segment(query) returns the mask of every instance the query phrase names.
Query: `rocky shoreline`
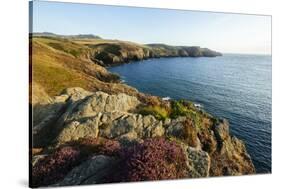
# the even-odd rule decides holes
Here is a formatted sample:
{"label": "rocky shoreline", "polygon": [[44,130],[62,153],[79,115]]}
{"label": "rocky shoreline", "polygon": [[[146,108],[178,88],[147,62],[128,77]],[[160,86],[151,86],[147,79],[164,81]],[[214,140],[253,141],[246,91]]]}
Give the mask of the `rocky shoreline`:
{"label": "rocky shoreline", "polygon": [[121,43],[110,44],[106,44],[90,45],[90,47],[95,49],[91,56],[91,60],[96,62],[102,66],[113,66],[131,62],[133,61],[137,61],[154,58],[182,57],[211,57],[222,56],[222,54],[218,52],[211,50],[207,48],[201,48],[198,46],[171,46],[163,44],[149,44],[140,46],[140,45],[124,43],[120,42]]}
{"label": "rocky shoreline", "polygon": [[216,56],[220,54],[209,54],[209,50],[198,48],[192,53],[185,53],[181,50],[191,51],[186,47],[171,47],[157,44],[142,46],[127,42],[114,41],[86,40],[75,39],[47,37],[40,37],[32,38],[32,66],[33,78],[30,84],[31,92],[30,106],[33,112],[31,158],[32,177],[31,182],[33,187],[46,186],[62,186],[103,183],[186,178],[193,178],[230,175],[242,175],[255,173],[255,168],[243,142],[230,134],[227,120],[216,118],[198,108],[191,102],[185,101],[164,100],[159,97],[141,93],[135,89],[127,85],[119,83],[119,77],[107,71],[103,66],[112,66],[122,61],[126,62],[148,58],[167,56]]}

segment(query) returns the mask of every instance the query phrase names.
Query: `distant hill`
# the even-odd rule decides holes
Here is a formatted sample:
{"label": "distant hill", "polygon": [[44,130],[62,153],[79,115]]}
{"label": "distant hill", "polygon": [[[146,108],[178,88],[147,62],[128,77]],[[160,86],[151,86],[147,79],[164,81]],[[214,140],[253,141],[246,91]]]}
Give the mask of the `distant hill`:
{"label": "distant hill", "polygon": [[101,39],[101,37],[96,35],[90,34],[86,34],[70,35],[61,35],[49,32],[36,32],[31,34],[34,36],[49,37],[54,37],[69,38],[85,39]]}

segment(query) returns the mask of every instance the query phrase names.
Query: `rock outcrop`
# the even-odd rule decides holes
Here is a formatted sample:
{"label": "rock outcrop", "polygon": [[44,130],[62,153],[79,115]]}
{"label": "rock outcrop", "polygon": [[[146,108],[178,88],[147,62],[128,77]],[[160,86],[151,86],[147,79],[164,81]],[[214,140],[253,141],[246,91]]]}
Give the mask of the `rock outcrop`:
{"label": "rock outcrop", "polygon": [[[65,90],[63,94],[54,98],[52,102],[54,104],[59,103],[61,107],[58,114],[57,106],[52,110],[57,113],[55,114],[50,110],[50,116],[48,122],[44,119],[34,126],[34,142],[34,146],[44,148],[57,147],[82,138],[100,138],[113,139],[118,141],[125,145],[136,143],[141,143],[145,138],[164,137],[175,139],[180,142],[186,154],[187,164],[187,178],[192,178],[225,175],[230,175],[253,174],[255,170],[250,157],[243,142],[229,134],[229,124],[225,119],[215,124],[203,125],[202,128],[191,127],[194,131],[189,129],[188,132],[195,132],[196,145],[191,147],[188,138],[191,135],[183,136],[189,123],[187,117],[179,117],[175,119],[167,119],[163,121],[157,119],[151,115],[142,115],[134,112],[142,102],[135,97],[124,94],[112,95],[102,92],[89,92],[79,88],[70,88]],[[95,156],[72,170],[58,185],[67,185],[89,183],[95,183],[110,171],[110,165],[119,160],[113,161],[114,157],[100,156]]]}
{"label": "rock outcrop", "polygon": [[[76,140],[80,138],[91,137],[101,137],[113,139],[119,139],[132,141],[150,137],[163,136],[165,132],[162,122],[150,115],[145,116],[129,112],[136,109],[141,102],[135,97],[130,96],[123,94],[111,95],[101,92],[91,93],[80,88],[71,88],[64,91],[63,95],[54,97],[54,104],[64,102],[64,104],[60,108],[65,110],[62,114],[57,114],[58,110],[55,108],[49,111],[50,115],[47,122],[44,118],[39,124],[34,126],[33,130],[34,137],[35,139],[50,135],[55,136],[47,142],[35,140],[33,145],[39,146],[45,143],[50,143],[54,142],[59,145],[69,141]],[[46,131],[50,131],[54,131],[50,134],[46,134]]]}

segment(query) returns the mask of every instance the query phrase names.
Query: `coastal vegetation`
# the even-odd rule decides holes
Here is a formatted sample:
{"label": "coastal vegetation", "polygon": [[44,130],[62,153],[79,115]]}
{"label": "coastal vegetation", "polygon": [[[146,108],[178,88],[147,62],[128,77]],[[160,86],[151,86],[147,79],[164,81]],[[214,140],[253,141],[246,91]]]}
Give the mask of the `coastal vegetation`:
{"label": "coastal vegetation", "polygon": [[139,113],[143,115],[152,115],[156,118],[160,120],[164,120],[168,118],[169,116],[169,110],[168,110],[165,108],[157,105],[155,106],[148,105],[150,106],[145,106],[139,109],[138,112]]}
{"label": "coastal vegetation", "polygon": [[31,69],[30,84],[31,94],[30,105],[33,115],[32,133],[33,141],[30,151],[34,153],[31,157],[32,167],[32,186],[63,186],[102,183],[187,178],[192,178],[227,175],[253,174],[256,170],[243,142],[229,133],[229,123],[225,120],[214,117],[187,100],[164,100],[160,97],[142,93],[136,89],[121,82],[119,76],[108,71],[105,67],[150,58],[181,56],[190,56],[195,57],[206,56],[211,57],[221,54],[205,48],[195,47],[177,47],[160,44],[138,44],[131,42],[104,39],[91,35],[63,36],[48,33],[44,35],[38,33],[30,38],[30,65]]}
{"label": "coastal vegetation", "polygon": [[138,113],[142,114],[143,115],[152,115],[156,118],[164,121],[169,118],[174,119],[179,118],[177,117],[183,116],[187,117],[193,121],[196,127],[201,128],[202,118],[205,113],[201,110],[195,107],[193,103],[185,100],[172,100],[170,104],[168,106],[167,103],[163,102],[162,105],[149,105],[143,106],[138,109]]}

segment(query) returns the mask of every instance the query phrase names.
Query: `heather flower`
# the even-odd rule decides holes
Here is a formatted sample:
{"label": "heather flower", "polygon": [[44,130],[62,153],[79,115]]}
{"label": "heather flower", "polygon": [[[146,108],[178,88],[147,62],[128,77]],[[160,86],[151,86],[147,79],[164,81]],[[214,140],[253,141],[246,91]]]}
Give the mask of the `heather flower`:
{"label": "heather flower", "polygon": [[152,180],[173,179],[182,178],[186,176],[187,165],[186,164],[186,158],[182,149],[176,142],[172,141],[165,140],[164,138],[153,138],[151,139],[147,139],[142,143],[136,145],[126,150],[126,149],[122,151],[121,155],[123,158],[123,164],[120,168],[122,172],[120,175],[121,176],[120,180],[125,181],[139,181]]}
{"label": "heather flower", "polygon": [[74,166],[78,165],[80,158],[80,152],[78,149],[71,147],[67,146],[69,147],[62,147],[55,151],[55,153],[40,160],[35,165],[32,169],[32,183],[34,187],[41,186],[45,186],[53,184],[57,182],[63,178]]}

